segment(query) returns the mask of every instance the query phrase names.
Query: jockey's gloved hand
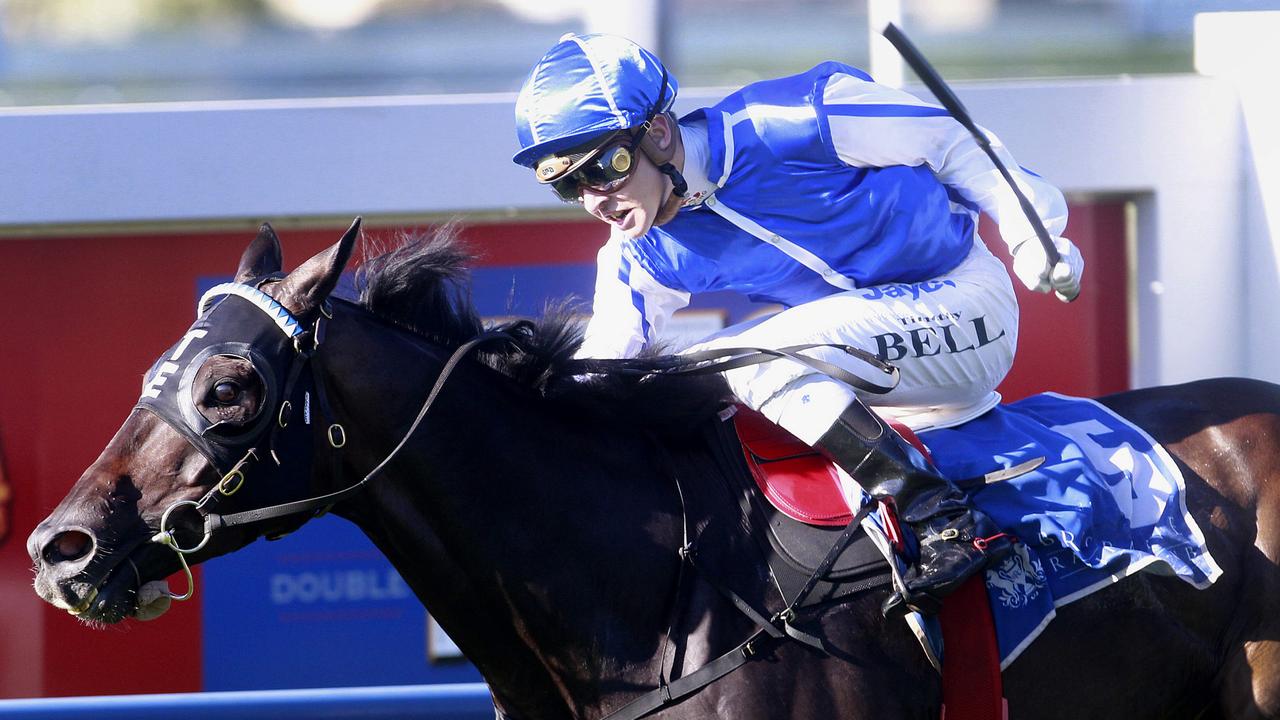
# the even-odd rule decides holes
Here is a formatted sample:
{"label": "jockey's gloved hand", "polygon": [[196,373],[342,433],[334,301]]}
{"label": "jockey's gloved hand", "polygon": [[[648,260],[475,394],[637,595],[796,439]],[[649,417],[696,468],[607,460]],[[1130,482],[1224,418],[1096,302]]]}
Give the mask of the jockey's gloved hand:
{"label": "jockey's gloved hand", "polygon": [[1067,238],[1055,236],[1053,241],[1062,259],[1055,265],[1050,267],[1044,247],[1037,237],[1028,238],[1013,248],[1013,271],[1028,289],[1039,292],[1046,292],[1053,290],[1059,299],[1065,302],[1073,301],[1080,291],[1080,280],[1084,267],[1084,261],[1078,249]]}

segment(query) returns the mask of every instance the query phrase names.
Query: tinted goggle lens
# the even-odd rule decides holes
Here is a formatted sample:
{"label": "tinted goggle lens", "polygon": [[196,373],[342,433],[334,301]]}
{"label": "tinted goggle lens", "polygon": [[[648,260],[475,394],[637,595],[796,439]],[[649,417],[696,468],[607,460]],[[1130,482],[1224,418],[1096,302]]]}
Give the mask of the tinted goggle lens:
{"label": "tinted goggle lens", "polygon": [[560,198],[567,202],[576,202],[580,200],[582,188],[588,188],[601,193],[610,193],[620,189],[635,169],[635,158],[632,149],[625,145],[619,145],[606,150],[574,171],[551,183],[553,189]]}

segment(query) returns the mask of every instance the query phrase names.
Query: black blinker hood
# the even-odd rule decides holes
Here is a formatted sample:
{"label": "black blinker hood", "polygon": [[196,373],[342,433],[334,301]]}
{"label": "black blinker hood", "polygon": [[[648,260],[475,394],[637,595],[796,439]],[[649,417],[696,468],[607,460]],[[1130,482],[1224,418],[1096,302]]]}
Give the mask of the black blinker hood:
{"label": "black blinker hood", "polygon": [[[207,458],[221,475],[225,475],[250,449],[260,444],[266,432],[276,420],[286,377],[297,353],[294,343],[262,309],[247,299],[228,294],[196,321],[180,341],[167,350],[146,375],[141,396],[135,406],[153,412],[180,433]],[[243,424],[213,422],[200,413],[192,393],[192,384],[199,369],[208,358],[219,355],[235,356],[250,361],[262,380],[263,396],[257,416]],[[306,383],[299,382],[291,394],[301,398]]]}

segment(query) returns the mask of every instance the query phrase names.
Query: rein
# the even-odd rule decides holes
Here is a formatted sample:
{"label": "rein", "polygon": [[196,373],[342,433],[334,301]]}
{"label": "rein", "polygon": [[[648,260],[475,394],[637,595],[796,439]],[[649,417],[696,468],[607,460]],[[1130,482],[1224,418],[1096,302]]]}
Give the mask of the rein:
{"label": "rein", "polygon": [[498,339],[512,339],[508,332],[490,331],[477,336],[460,346],[451,356],[444,366],[437,380],[413,421],[400,440],[384,459],[360,480],[342,489],[325,495],[226,515],[211,513],[205,516],[205,535],[224,528],[254,523],[327,508],[357,493],[388,466],[401,451],[423,421],[452,372],[463,358],[479,345]]}
{"label": "rein", "polygon": [[[897,367],[860,348],[836,343],[810,343],[779,348],[744,347],[718,348],[684,353],[676,355],[641,358],[609,359],[578,358],[569,363],[569,370],[574,373],[616,374],[637,376],[681,374],[694,375],[720,373],[733,369],[785,359],[800,363],[856,389],[875,394],[889,393],[899,382],[899,371]],[[838,350],[879,371],[886,379],[888,385],[881,385],[864,379],[833,363],[803,354],[801,351],[825,348]]]}

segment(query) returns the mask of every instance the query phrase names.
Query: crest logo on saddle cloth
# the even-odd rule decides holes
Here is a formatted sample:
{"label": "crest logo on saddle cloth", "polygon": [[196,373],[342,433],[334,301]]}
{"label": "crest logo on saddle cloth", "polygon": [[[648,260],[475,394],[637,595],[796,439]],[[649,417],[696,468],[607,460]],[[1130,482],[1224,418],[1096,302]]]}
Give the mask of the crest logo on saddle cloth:
{"label": "crest logo on saddle cloth", "polygon": [[1021,543],[1014,543],[1014,550],[1000,565],[989,568],[986,575],[986,583],[994,601],[1000,603],[1003,607],[1013,609],[1026,607],[1040,595],[1046,582],[1046,576],[1040,562],[1030,556],[1026,546]]}

